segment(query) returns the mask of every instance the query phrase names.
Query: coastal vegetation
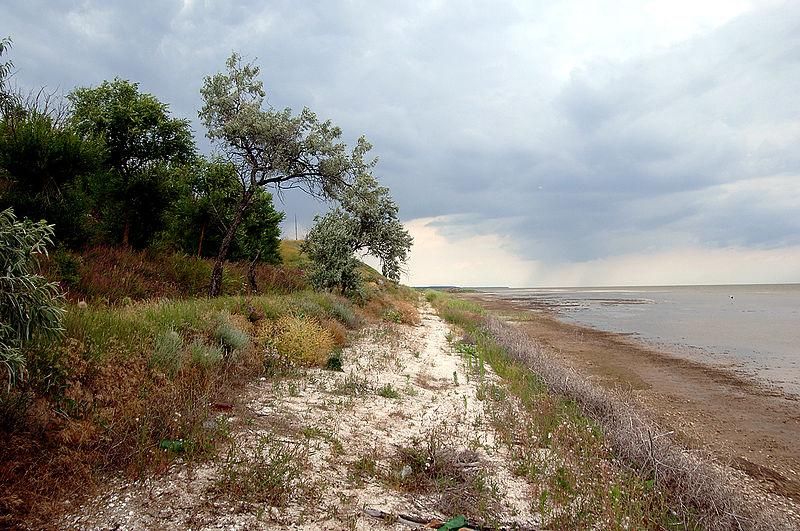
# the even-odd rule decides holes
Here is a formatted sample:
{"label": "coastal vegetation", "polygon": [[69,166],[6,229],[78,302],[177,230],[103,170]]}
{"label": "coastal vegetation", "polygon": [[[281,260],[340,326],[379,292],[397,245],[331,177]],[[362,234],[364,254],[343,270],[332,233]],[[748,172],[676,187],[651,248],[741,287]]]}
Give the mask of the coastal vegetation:
{"label": "coastal vegetation", "polygon": [[[164,470],[176,460],[206,460],[231,436],[228,426],[218,419],[221,412],[236,410],[243,386],[260,378],[277,379],[312,366],[342,370],[339,352],[364,323],[384,320],[416,322],[415,293],[353,259],[350,276],[359,288],[356,294],[339,286],[310,283],[307,270],[330,267],[323,260],[337,258],[305,255],[297,242],[279,240],[283,214],[275,209],[268,187],[296,187],[337,203],[358,176],[390,207],[387,219],[372,220],[370,250],[398,272],[412,242],[397,220],[397,207],[371,174],[375,163],[363,159],[370,147],[362,138],[351,152],[339,139],[341,130],[306,109],[300,115],[260,108],[264,95],[255,65],[243,65],[235,53],[228,62],[228,73],[207,78],[203,87],[204,106],[200,115],[219,151],[208,157],[198,152],[188,120],[172,116],[168,106],[130,80],[117,79],[73,90],[64,101],[42,91],[26,97],[9,89],[10,62],[0,63],[0,298],[0,367],[5,384],[0,391],[0,526],[50,525],[53,518],[118,474],[138,479]],[[380,245],[382,223],[405,238],[391,242],[388,255]],[[0,57],[10,49],[11,40],[0,41]]]}
{"label": "coastal vegetation", "polygon": [[538,487],[541,512],[554,528],[580,528],[591,522],[600,528],[763,529],[783,529],[782,517],[758,499],[745,497],[730,472],[702,453],[688,451],[642,414],[621,394],[599,388],[546,352],[537,342],[474,302],[458,298],[457,294],[429,291],[426,296],[443,318],[460,328],[459,350],[467,355],[475,367],[489,366],[504,379],[513,398],[502,395],[504,390],[489,386],[483,394],[493,404],[491,416],[503,442],[512,454],[518,466],[516,473],[531,478]]}

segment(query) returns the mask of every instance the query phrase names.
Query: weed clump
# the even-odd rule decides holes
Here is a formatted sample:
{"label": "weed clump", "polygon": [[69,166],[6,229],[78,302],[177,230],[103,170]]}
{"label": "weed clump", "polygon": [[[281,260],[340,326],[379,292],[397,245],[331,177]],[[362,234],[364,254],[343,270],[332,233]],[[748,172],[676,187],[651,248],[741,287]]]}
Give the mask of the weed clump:
{"label": "weed clump", "polygon": [[378,396],[391,399],[395,399],[400,398],[400,394],[398,390],[393,387],[389,382],[378,389],[377,392]]}
{"label": "weed clump", "polygon": [[288,357],[296,363],[307,366],[324,366],[327,362],[330,354],[334,347],[334,340],[330,332],[314,320],[298,316],[288,315],[280,318],[272,325],[271,338],[270,342],[280,354]]}
{"label": "weed clump", "polygon": [[173,376],[180,370],[182,363],[182,358],[184,343],[183,339],[175,330],[170,329],[155,337],[153,352],[150,358],[150,366],[168,375]]}
{"label": "weed clump", "polygon": [[313,487],[304,470],[307,465],[307,451],[302,444],[279,441],[268,435],[260,438],[254,447],[249,444],[247,448],[233,443],[222,461],[220,469],[220,477],[216,486],[217,491],[236,500],[242,500],[257,503],[264,503],[278,507],[285,506],[293,500],[312,495]]}
{"label": "weed clump", "polygon": [[249,336],[231,323],[229,314],[223,312],[218,314],[216,320],[217,324],[214,330],[214,336],[228,352],[244,349],[249,343]]}
{"label": "weed clump", "polygon": [[476,452],[458,447],[442,433],[434,433],[425,439],[414,439],[409,446],[400,448],[392,463],[396,481],[401,489],[417,494],[434,496],[437,510],[445,514],[462,514],[491,520],[500,509],[500,499],[499,490],[485,469]]}
{"label": "weed clump", "polygon": [[212,368],[222,361],[224,354],[222,348],[216,345],[211,345],[207,344],[197,337],[189,345],[187,349],[190,360],[193,366],[203,369],[208,369]]}

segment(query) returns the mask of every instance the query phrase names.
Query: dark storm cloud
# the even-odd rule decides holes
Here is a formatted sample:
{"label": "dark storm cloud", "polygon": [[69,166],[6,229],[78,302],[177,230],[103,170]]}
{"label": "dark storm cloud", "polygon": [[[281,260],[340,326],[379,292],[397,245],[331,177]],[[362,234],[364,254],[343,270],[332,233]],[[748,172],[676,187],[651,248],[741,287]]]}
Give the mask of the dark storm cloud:
{"label": "dark storm cloud", "polygon": [[[406,219],[451,215],[440,229],[451,239],[477,233],[512,234],[522,255],[554,262],[590,259],[645,250],[662,251],[679,245],[774,247],[800,243],[800,190],[792,184],[800,169],[800,9],[793,3],[750,11],[717,28],[666,46],[648,45],[629,52],[609,46],[594,53],[582,40],[583,28],[573,25],[580,12],[551,4],[395,3],[197,2],[16,2],[5,6],[3,31],[12,35],[18,83],[29,88],[45,85],[66,90],[117,76],[135,80],[170,104],[175,113],[195,120],[202,77],[219,70],[232,49],[259,60],[271,104],[298,109],[305,105],[342,126],[349,142],[364,132],[381,160],[378,173],[392,189]],[[286,197],[290,223],[297,212],[303,227],[321,207],[294,194]],[[629,31],[637,22],[615,27],[613,17],[605,33]],[[649,38],[644,33],[628,36],[634,49]]]}

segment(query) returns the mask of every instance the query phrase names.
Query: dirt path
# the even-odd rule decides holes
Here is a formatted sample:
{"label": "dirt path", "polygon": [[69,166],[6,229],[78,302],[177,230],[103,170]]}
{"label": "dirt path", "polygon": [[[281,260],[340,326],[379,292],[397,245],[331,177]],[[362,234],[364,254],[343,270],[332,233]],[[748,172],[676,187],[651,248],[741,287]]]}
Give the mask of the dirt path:
{"label": "dirt path", "polygon": [[[364,513],[365,506],[385,511],[446,518],[464,511],[478,511],[486,520],[535,526],[538,518],[530,512],[529,485],[511,474],[509,461],[484,418],[483,403],[477,398],[478,382],[447,340],[448,326],[425,304],[420,326],[385,325],[369,328],[343,355],[343,372],[311,370],[298,377],[259,381],[249,388],[242,413],[215,420],[231,427],[234,445],[213,462],[191,467],[178,462],[164,475],[138,483],[114,482],[106,493],[88,502],[60,523],[65,527],[84,529],[149,529],[172,528],[211,529],[373,529],[379,522]],[[448,488],[446,481],[431,490],[426,473],[434,468],[459,480]],[[487,366],[485,379],[500,384]],[[386,528],[409,529],[405,524],[395,523]]]}
{"label": "dirt path", "polygon": [[562,322],[546,311],[531,312],[520,306],[484,295],[468,294],[483,305],[508,316],[538,341],[558,353],[569,363],[601,385],[629,390],[659,423],[677,431],[688,445],[709,448],[724,461],[741,470],[760,482],[768,491],[800,501],[800,401],[742,378],[731,372],[675,357],[628,339],[620,335]]}

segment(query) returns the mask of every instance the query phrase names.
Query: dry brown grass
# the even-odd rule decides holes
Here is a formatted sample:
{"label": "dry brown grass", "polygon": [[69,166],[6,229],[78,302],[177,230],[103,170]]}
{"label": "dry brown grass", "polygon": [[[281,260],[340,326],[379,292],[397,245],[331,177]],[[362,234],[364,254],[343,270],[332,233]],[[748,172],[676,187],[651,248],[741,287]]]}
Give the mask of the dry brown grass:
{"label": "dry brown grass", "polygon": [[[177,253],[162,253],[150,250],[141,251],[114,247],[95,247],[80,253],[60,252],[43,261],[45,275],[51,279],[61,281],[70,300],[99,300],[113,303],[131,300],[135,301],[156,298],[180,298],[205,296],[208,289],[213,261]],[[256,282],[259,292],[272,292],[289,293],[305,289],[306,283],[303,274],[298,268],[259,264],[256,267]],[[249,264],[232,262],[226,265],[223,281],[223,293],[228,295],[249,293],[246,279]]]}
{"label": "dry brown grass", "polygon": [[333,319],[324,319],[320,321],[322,325],[330,334],[335,347],[344,347],[348,342],[349,337],[348,330],[341,322]]}

